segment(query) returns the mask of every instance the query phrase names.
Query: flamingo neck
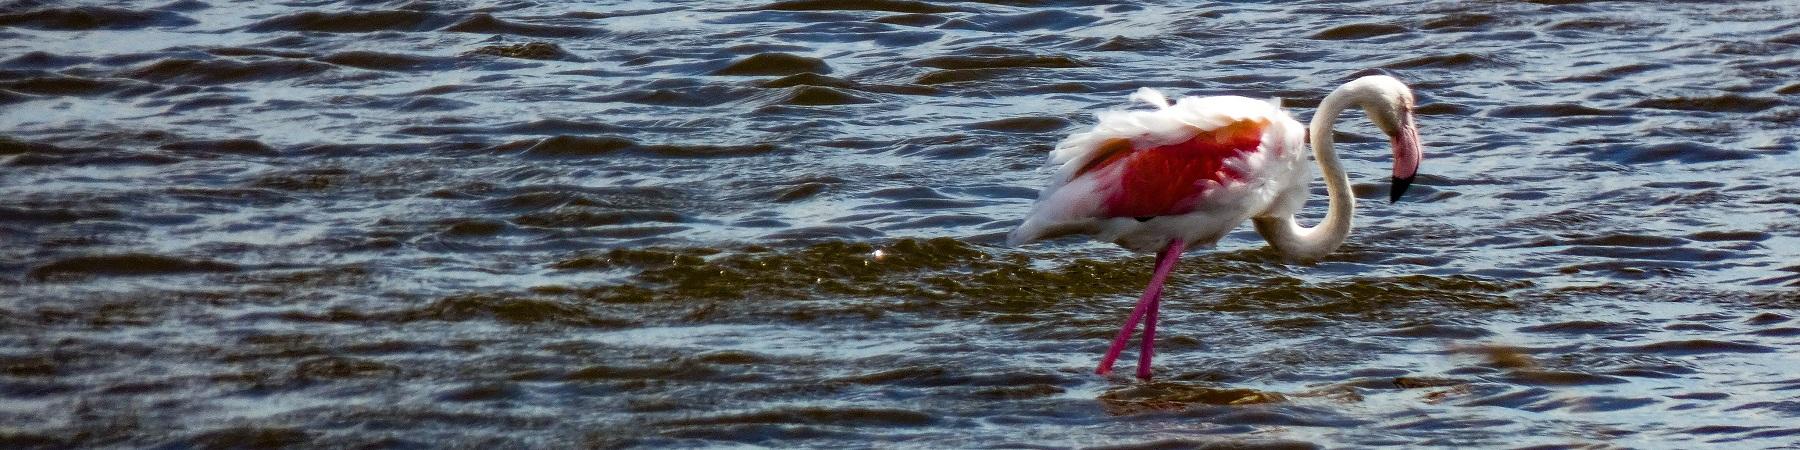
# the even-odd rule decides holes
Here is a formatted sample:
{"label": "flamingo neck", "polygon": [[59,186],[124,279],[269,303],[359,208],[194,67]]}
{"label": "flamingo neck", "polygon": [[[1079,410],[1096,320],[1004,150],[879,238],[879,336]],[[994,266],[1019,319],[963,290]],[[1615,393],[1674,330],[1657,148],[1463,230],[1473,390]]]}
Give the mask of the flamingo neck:
{"label": "flamingo neck", "polygon": [[[1361,96],[1370,94],[1368,90],[1352,89],[1347,85],[1335,90],[1322,101],[1310,125],[1310,136],[1315,158],[1325,180],[1328,194],[1328,212],[1320,223],[1312,227],[1302,226],[1294,215],[1298,208],[1275,217],[1257,218],[1254,223],[1258,231],[1286,258],[1302,262],[1317,261],[1338,248],[1346,239],[1352,227],[1352,219],[1355,202],[1347,176],[1334,149],[1333,126],[1342,111],[1353,105],[1362,104]],[[1289,188],[1296,191],[1293,195],[1306,196],[1306,188],[1303,184]]]}

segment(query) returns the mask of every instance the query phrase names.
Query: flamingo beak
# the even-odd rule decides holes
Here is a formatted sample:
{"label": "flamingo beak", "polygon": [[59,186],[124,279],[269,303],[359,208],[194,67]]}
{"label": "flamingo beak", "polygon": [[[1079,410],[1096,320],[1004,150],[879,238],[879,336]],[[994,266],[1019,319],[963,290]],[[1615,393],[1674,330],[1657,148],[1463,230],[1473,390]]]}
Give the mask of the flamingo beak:
{"label": "flamingo beak", "polygon": [[1391,140],[1395,156],[1390,194],[1390,204],[1398,201],[1415,179],[1418,168],[1422,159],[1422,152],[1417,127],[1409,110],[1402,114],[1400,127],[1393,135]]}
{"label": "flamingo beak", "polygon": [[1414,177],[1401,178],[1395,176],[1392,180],[1392,186],[1390,192],[1390,203],[1393,203],[1402,197],[1407,188],[1412,184]]}

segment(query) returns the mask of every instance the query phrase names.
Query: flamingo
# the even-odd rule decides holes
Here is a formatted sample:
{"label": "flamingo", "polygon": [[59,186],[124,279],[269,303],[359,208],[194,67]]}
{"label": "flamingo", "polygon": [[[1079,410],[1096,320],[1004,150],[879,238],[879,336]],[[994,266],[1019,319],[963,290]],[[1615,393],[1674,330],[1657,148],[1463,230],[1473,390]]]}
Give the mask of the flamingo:
{"label": "flamingo", "polygon": [[1350,233],[1355,202],[1348,179],[1333,148],[1333,124],[1343,110],[1356,105],[1390,138],[1394,155],[1390,203],[1398,200],[1414,179],[1422,154],[1413,114],[1414,100],[1411,90],[1394,77],[1375,75],[1358,78],[1335,89],[1319,105],[1310,128],[1314,157],[1325,179],[1329,202],[1328,212],[1319,225],[1305,227],[1294,218],[1307,196],[1311,176],[1302,154],[1303,125],[1279,107],[1278,102],[1236,96],[1186,97],[1171,105],[1160,91],[1142,87],[1129,98],[1152,105],[1156,110],[1110,111],[1098,114],[1098,123],[1090,131],[1069,135],[1049,155],[1047,166],[1057,170],[1023,222],[1007,236],[1012,246],[1070,234],[1087,234],[1138,253],[1159,252],[1148,286],[1098,365],[1097,374],[1108,375],[1139,322],[1145,323],[1136,375],[1148,381],[1162,287],[1180,255],[1189,248],[1210,247],[1246,219],[1287,261],[1314,262],[1338,248]]}

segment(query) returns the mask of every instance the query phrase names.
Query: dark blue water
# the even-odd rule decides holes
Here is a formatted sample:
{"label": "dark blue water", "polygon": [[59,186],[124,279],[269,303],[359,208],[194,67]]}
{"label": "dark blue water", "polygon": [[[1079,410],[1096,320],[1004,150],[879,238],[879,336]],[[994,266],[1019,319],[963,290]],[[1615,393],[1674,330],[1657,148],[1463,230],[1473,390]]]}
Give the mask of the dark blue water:
{"label": "dark blue water", "polygon": [[[6,448],[982,447],[1503,447],[1762,448],[1800,445],[1800,96],[1800,10],[1793,2],[1494,2],[1226,3],[1071,1],[524,2],[520,1],[96,2],[29,0],[0,3],[0,444]],[[1301,120],[1337,84],[1370,73],[1391,73],[1416,89],[1426,160],[1406,201],[1387,205],[1388,144],[1359,113],[1346,116],[1337,138],[1362,204],[1349,243],[1318,265],[1285,265],[1248,227],[1178,265],[1162,313],[1156,382],[1092,375],[1092,367],[1148,277],[1151,258],[1075,238],[1013,250],[999,245],[1050,175],[1039,166],[1053,144],[1144,85],[1177,95],[1280,97]]]}

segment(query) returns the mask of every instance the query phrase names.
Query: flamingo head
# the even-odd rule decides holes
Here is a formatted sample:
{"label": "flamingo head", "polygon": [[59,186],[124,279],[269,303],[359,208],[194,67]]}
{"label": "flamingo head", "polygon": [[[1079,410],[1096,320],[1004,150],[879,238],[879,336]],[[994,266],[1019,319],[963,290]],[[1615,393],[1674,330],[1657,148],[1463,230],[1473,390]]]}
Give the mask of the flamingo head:
{"label": "flamingo head", "polygon": [[1394,155],[1393,173],[1390,202],[1397,201],[1414,180],[1422,157],[1422,151],[1414,114],[1414,97],[1410,89],[1398,80],[1388,76],[1376,75],[1357,80],[1368,84],[1376,94],[1367,97],[1363,106],[1372,120],[1390,139]]}

